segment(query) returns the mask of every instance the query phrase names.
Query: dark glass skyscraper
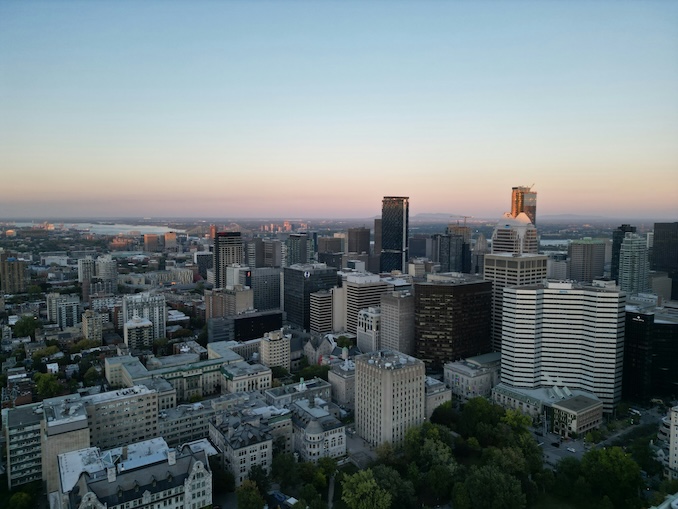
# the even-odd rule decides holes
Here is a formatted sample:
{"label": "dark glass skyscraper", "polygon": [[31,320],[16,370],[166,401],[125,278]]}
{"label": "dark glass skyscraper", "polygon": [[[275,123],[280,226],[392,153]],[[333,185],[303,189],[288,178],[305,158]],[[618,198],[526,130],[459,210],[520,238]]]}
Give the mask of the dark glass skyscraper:
{"label": "dark glass skyscraper", "polygon": [[678,222],[672,223],[655,223],[654,230],[652,269],[654,270],[667,272],[670,274],[674,274],[678,273]]}
{"label": "dark glass skyscraper", "polygon": [[384,197],[382,202],[381,241],[381,249],[380,272],[390,272],[394,270],[402,271],[406,268],[409,254],[408,243],[409,215],[409,197]]}

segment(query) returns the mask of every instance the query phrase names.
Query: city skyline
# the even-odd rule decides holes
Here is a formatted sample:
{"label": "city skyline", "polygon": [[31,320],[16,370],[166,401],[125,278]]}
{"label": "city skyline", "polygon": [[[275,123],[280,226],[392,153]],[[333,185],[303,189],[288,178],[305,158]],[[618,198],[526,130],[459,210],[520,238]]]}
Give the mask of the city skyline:
{"label": "city skyline", "polygon": [[269,217],[362,218],[378,216],[382,196],[410,196],[412,218],[421,213],[446,213],[495,218],[510,210],[510,188],[534,184],[539,198],[538,217],[563,214],[656,220],[674,218],[678,211],[678,16],[678,4],[667,2],[530,3],[455,2],[389,3],[226,2],[169,3],[67,2],[50,3],[8,1],[0,7],[0,165],[4,173],[1,218],[34,217]]}

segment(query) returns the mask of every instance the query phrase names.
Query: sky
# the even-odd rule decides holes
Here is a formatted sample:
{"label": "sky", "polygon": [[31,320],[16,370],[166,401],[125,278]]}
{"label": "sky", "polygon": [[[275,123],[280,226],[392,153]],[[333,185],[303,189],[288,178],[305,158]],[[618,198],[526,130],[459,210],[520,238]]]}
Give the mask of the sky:
{"label": "sky", "polygon": [[664,1],[332,1],[57,1],[3,0],[0,11],[0,218],[25,217],[371,217],[379,214],[383,195],[410,196],[410,213],[442,213],[495,218],[510,209],[511,186],[536,184],[538,215],[567,214],[678,220],[678,2]]}

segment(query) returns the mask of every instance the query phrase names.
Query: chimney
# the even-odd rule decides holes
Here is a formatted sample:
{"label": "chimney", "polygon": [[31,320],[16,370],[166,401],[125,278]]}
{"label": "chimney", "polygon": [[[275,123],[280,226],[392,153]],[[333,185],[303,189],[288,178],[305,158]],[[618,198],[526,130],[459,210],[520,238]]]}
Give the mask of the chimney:
{"label": "chimney", "polygon": [[108,482],[111,483],[116,481],[116,468],[114,467],[109,467],[108,466],[107,471]]}
{"label": "chimney", "polygon": [[168,463],[170,466],[176,464],[176,450],[174,449],[170,449],[168,452]]}

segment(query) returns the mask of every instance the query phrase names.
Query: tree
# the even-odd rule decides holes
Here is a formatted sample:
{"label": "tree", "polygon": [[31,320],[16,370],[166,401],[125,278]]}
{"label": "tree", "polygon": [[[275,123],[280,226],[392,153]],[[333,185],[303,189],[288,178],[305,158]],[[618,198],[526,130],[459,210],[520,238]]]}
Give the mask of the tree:
{"label": "tree", "polygon": [[262,496],[266,496],[270,488],[270,479],[265,469],[259,465],[253,465],[248,474],[248,479],[254,482]]}
{"label": "tree", "polygon": [[97,370],[94,366],[91,366],[85,373],[83,376],[83,382],[85,386],[96,386],[100,378],[99,372]]}
{"label": "tree", "polygon": [[492,429],[499,423],[504,414],[504,410],[500,407],[491,403],[484,398],[471,398],[462,408],[458,424],[458,431],[463,437],[477,436],[478,426],[484,424]]}
{"label": "tree", "polygon": [[327,457],[323,457],[318,460],[317,465],[320,470],[328,480],[336,471],[337,469],[337,461],[335,458]]}
{"label": "tree", "polygon": [[262,509],[265,505],[265,501],[259,492],[259,491],[255,482],[247,479],[236,489],[238,509]]}
{"label": "tree", "polygon": [[490,465],[478,468],[474,466],[466,479],[465,484],[471,504],[474,509],[522,509],[526,507],[526,497],[522,492],[520,482],[512,476],[499,470],[496,466]]}
{"label": "tree", "polygon": [[33,498],[32,496],[25,492],[21,491],[13,494],[9,500],[8,505],[8,509],[31,509],[34,507]]}
{"label": "tree", "polygon": [[433,423],[444,425],[450,427],[456,422],[457,414],[453,406],[452,401],[447,401],[435,408],[432,414],[430,421]]}
{"label": "tree", "polygon": [[501,419],[501,421],[507,424],[512,428],[514,432],[522,433],[527,431],[528,427],[532,424],[532,419],[527,415],[523,413],[518,410],[512,409],[506,409],[504,415]]}
{"label": "tree", "polygon": [[284,367],[280,366],[274,366],[269,369],[271,369],[273,378],[279,379],[288,377],[289,376],[289,372]]}
{"label": "tree", "polygon": [[633,508],[640,507],[641,503],[638,497],[638,493],[643,484],[639,465],[619,447],[610,447],[602,450],[598,449],[592,450],[585,454],[581,462],[582,473],[591,485],[593,493],[601,498],[607,496],[616,508]]}
{"label": "tree", "polygon": [[31,315],[27,315],[20,318],[16,323],[13,328],[13,335],[16,337],[25,337],[30,336],[34,341],[35,337],[35,331],[41,326],[41,322]]}
{"label": "tree", "polygon": [[414,485],[411,481],[402,479],[401,475],[394,468],[383,465],[377,465],[372,470],[374,479],[379,487],[386,491],[391,495],[392,505],[393,509],[400,508],[408,508],[415,507],[416,502]]}
{"label": "tree", "polygon": [[347,505],[349,509],[390,509],[392,498],[390,493],[378,486],[371,469],[366,469],[345,477],[342,482],[342,499]]}
{"label": "tree", "polygon": [[291,453],[273,455],[273,460],[271,463],[271,476],[280,483],[280,487],[283,491],[296,483],[299,469],[296,461]]}
{"label": "tree", "polygon": [[214,491],[217,493],[233,492],[235,488],[235,479],[231,472],[223,469],[219,462],[216,458],[210,458],[209,462],[212,473],[213,480],[212,482]]}
{"label": "tree", "polygon": [[38,395],[41,399],[51,398],[57,396],[62,392],[63,388],[54,374],[36,373],[34,378]]}

